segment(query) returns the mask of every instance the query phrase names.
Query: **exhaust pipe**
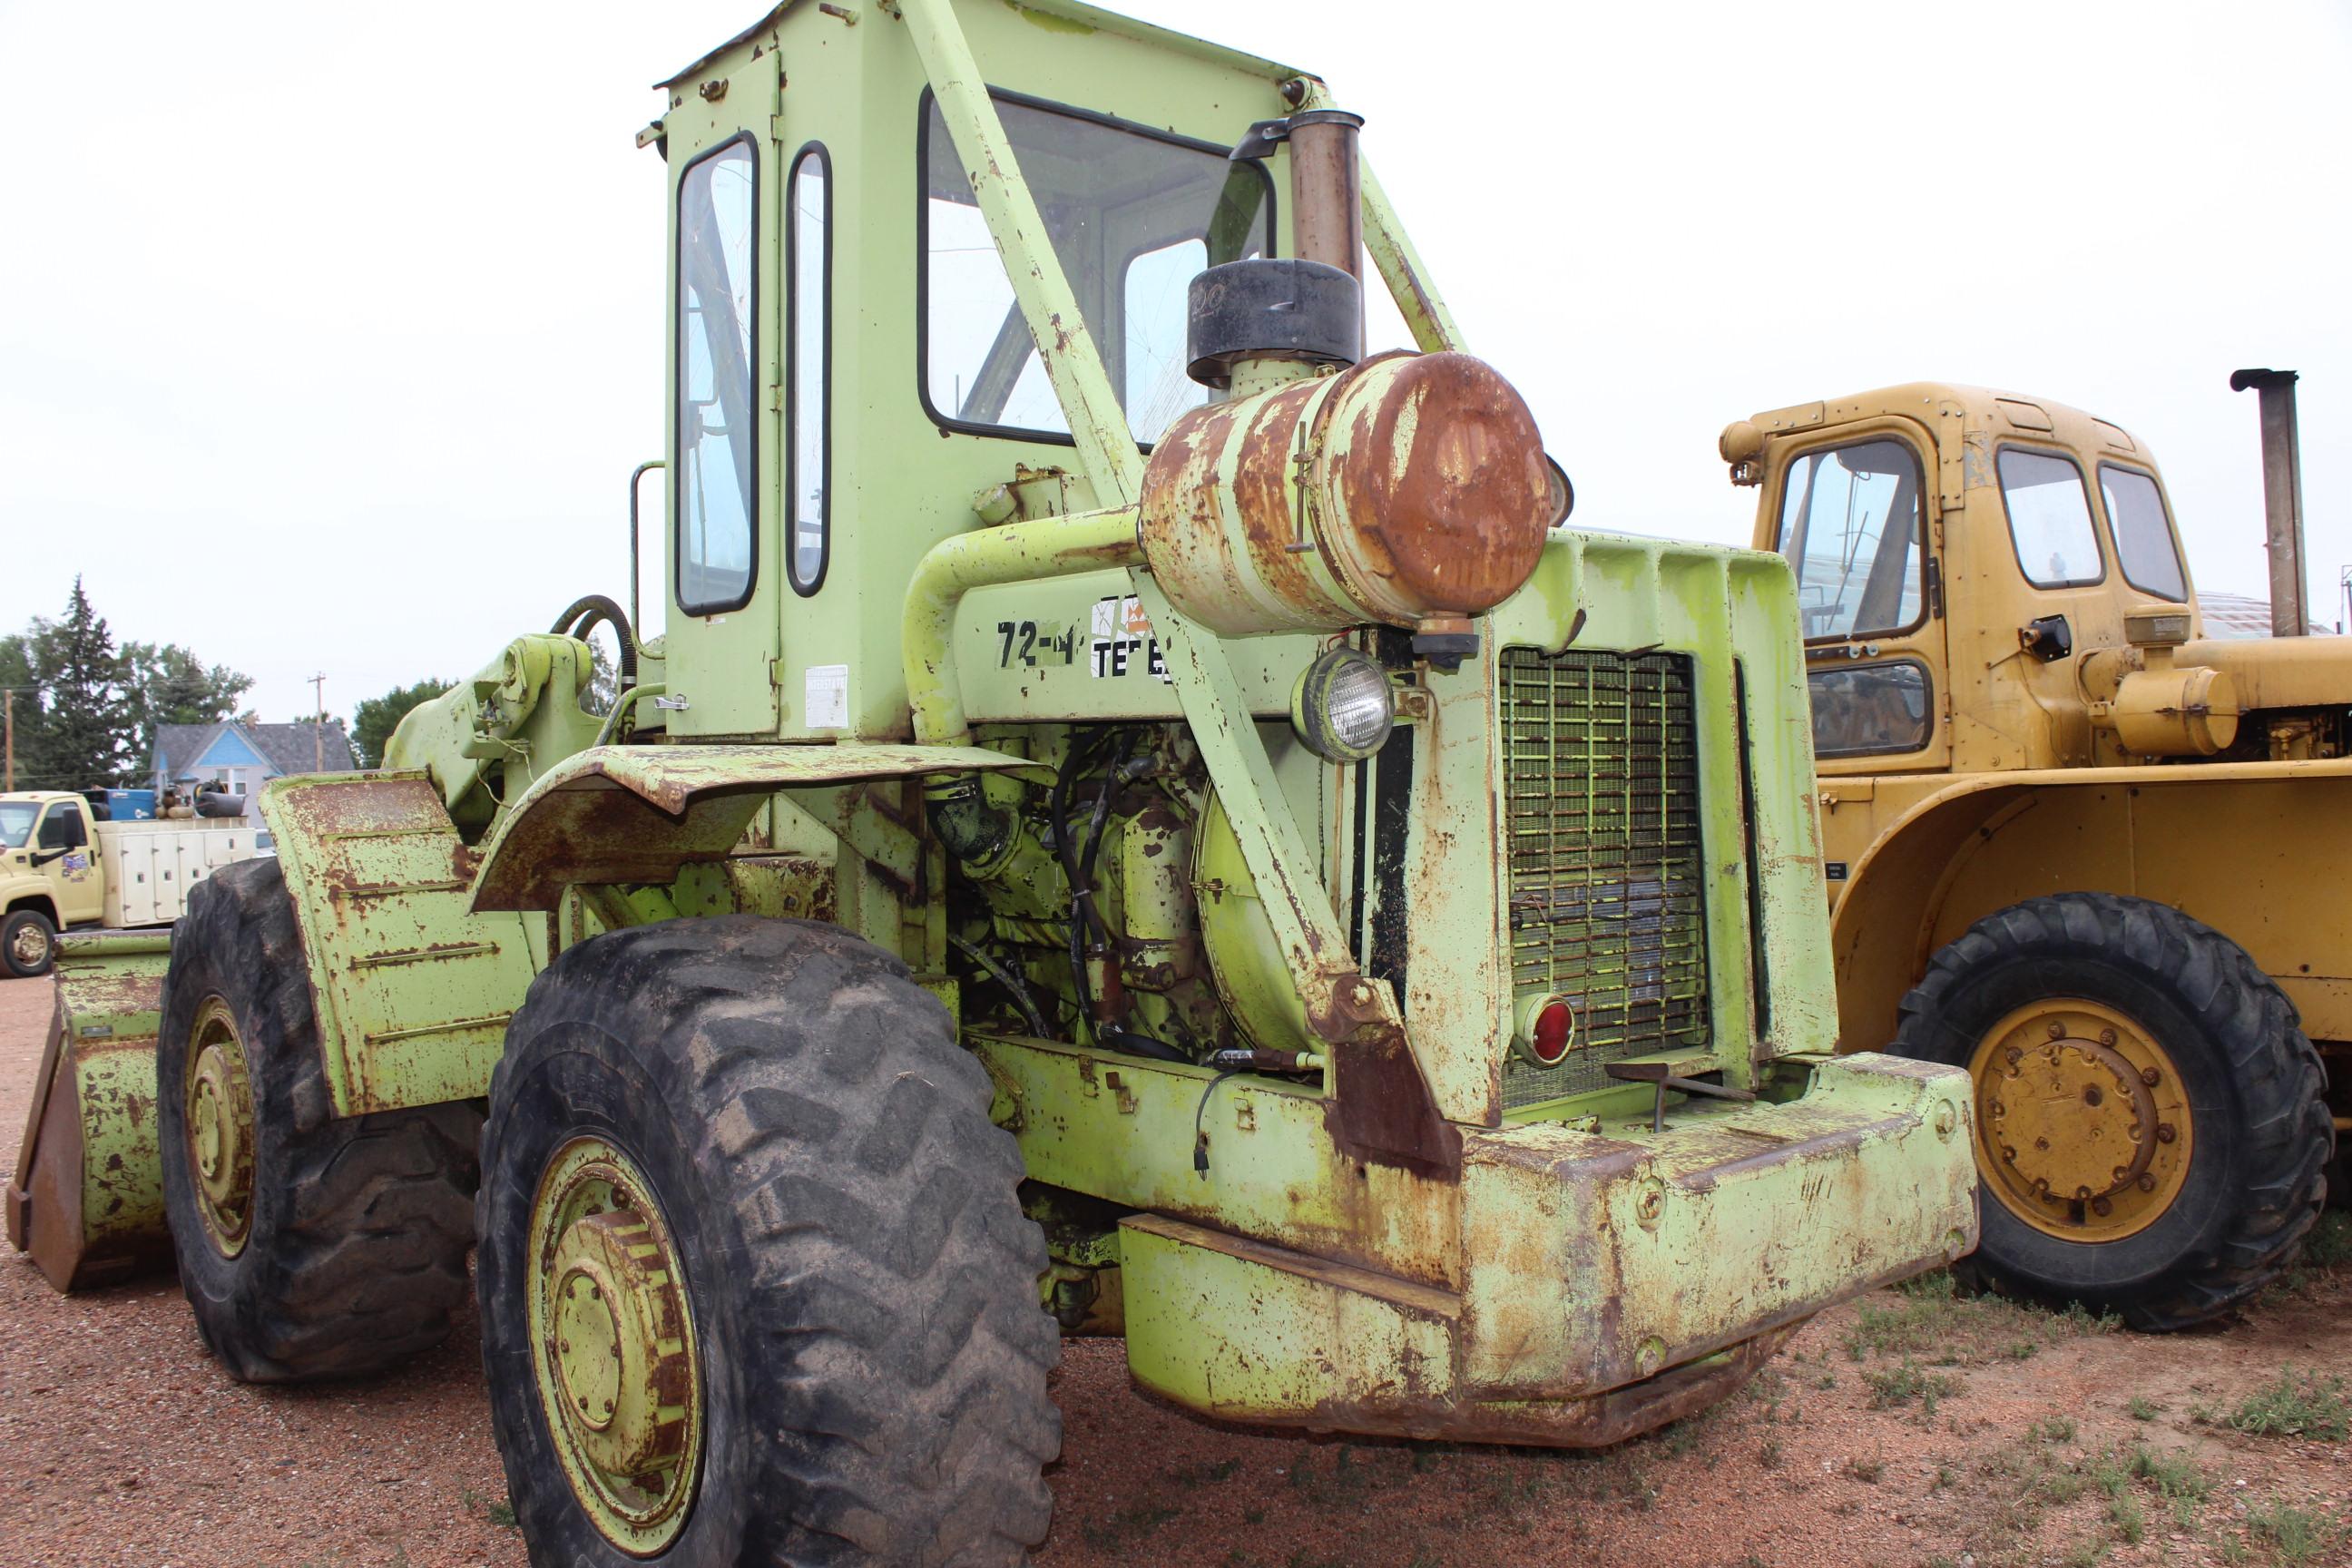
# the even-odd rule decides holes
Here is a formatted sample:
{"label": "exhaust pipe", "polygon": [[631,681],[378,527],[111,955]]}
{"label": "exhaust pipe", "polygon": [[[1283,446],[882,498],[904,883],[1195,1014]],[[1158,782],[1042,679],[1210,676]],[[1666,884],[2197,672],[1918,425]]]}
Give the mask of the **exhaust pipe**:
{"label": "exhaust pipe", "polygon": [[2257,389],[2263,449],[2273,637],[2284,637],[2307,636],[2309,626],[2299,452],[2294,386],[2298,373],[2250,367],[2233,372],[2229,383],[2232,391]]}

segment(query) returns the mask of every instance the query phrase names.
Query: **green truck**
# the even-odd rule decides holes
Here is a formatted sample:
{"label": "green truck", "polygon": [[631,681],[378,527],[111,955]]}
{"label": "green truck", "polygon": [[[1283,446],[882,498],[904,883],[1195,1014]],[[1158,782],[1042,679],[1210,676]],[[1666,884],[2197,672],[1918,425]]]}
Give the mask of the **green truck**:
{"label": "green truck", "polygon": [[[279,851],[200,888],[159,976],[62,1018],[51,1114],[87,1131],[36,1142],[11,1220],[78,1264],[168,1240],[204,1339],[231,1376],[271,1381],[370,1373],[443,1337],[469,1289],[478,1301],[496,1437],[533,1563],[1013,1563],[1047,1531],[1059,1424],[1045,1383],[1063,1331],[1121,1331],[1139,1384],[1204,1415],[1292,1427],[1558,1446],[1613,1443],[1722,1398],[1822,1307],[1964,1254],[1977,1238],[1966,1075],[1870,1053],[1839,1056],[1794,588],[1777,557],[1580,531],[1526,403],[1465,341],[1359,149],[1359,123],[1311,74],[1063,0],[787,4],[668,79],[641,143],[668,165],[667,633],[640,647],[620,604],[584,599],[403,722],[380,773],[271,781],[259,802]],[[152,1038],[159,1204],[123,1199],[102,1231],[39,1201],[121,1152],[72,1067],[84,1041]],[[617,710],[583,714],[588,626],[608,621],[623,647]],[[1361,356],[1363,287],[1387,289],[1417,346]]]}

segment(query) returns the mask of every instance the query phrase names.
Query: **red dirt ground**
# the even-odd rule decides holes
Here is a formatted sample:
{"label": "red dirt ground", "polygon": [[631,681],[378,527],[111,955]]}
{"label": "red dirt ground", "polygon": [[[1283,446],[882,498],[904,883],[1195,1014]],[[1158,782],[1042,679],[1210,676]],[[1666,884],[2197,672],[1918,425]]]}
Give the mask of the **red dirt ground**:
{"label": "red dirt ground", "polygon": [[[2002,1304],[1884,1291],[1816,1319],[1741,1397],[1706,1416],[1599,1456],[1265,1435],[1222,1427],[1152,1403],[1131,1389],[1116,1341],[1071,1342],[1055,1382],[1066,1437],[1052,1478],[1058,1512],[1040,1568],[1146,1563],[1316,1568],[1537,1563],[1724,1568],[1858,1568],[1862,1565],[2352,1564],[2352,1441],[2239,1433],[2227,1419],[2291,1367],[2352,1382],[2352,1265],[2310,1269],[2238,1318],[2198,1334],[2150,1339]],[[449,1565],[520,1568],[525,1560],[490,1442],[474,1325],[395,1376],[370,1384],[289,1390],[236,1385],[208,1360],[168,1276],[71,1300],[52,1293],[25,1258],[0,1258],[6,1350],[0,1357],[0,1561],[27,1568]],[[0,981],[0,1152],[12,1164],[50,1005],[47,982]],[[2332,1245],[2352,1252],[2352,1226],[2333,1215]]]}

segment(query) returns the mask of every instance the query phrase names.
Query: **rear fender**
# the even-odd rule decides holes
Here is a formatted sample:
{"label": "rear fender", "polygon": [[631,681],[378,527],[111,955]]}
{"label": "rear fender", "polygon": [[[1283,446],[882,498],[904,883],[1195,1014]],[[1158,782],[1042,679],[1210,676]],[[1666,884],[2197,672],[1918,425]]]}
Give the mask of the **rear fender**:
{"label": "rear fender", "polygon": [[319,1040],[335,1114],[348,1115],[481,1097],[503,1045],[505,1025],[545,961],[545,931],[518,914],[474,912],[468,900],[479,858],[461,838],[436,786],[424,772],[284,777],[268,783],[259,802],[294,900],[310,980]]}

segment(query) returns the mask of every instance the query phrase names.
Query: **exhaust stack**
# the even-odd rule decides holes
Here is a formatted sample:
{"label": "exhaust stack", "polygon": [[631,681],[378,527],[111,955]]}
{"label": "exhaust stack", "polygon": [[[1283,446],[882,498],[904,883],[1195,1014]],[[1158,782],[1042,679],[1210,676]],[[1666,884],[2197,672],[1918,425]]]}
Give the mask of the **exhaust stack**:
{"label": "exhaust stack", "polygon": [[2273,636],[2279,637],[2305,636],[2309,626],[2301,482],[2294,384],[2298,378],[2296,372],[2252,368],[2235,371],[2229,381],[2232,391],[2259,390]]}

